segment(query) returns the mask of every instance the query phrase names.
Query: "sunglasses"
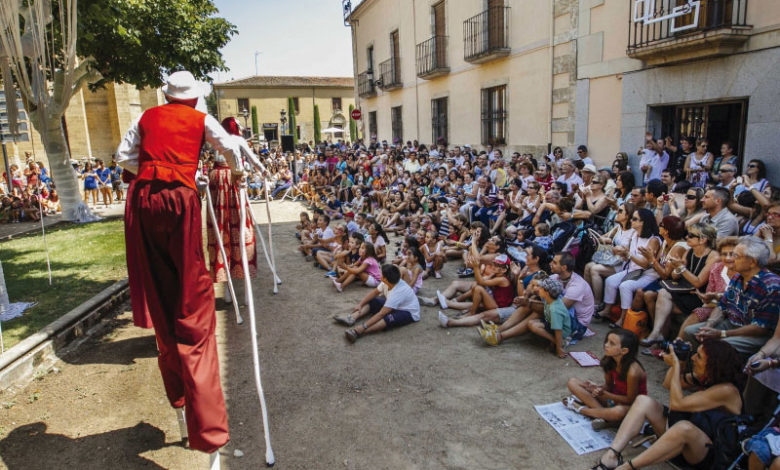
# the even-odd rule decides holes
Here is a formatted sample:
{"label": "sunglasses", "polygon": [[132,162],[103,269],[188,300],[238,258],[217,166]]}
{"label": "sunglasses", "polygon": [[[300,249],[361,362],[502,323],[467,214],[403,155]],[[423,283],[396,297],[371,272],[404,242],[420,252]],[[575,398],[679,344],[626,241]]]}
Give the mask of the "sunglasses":
{"label": "sunglasses", "polygon": [[756,164],[750,164],[749,163],[748,168],[756,168],[759,166]]}
{"label": "sunglasses", "polygon": [[632,222],[641,222],[642,220],[640,218],[634,217],[630,220],[632,220]]}
{"label": "sunglasses", "polygon": [[686,195],[686,199],[689,200],[696,200],[699,198],[695,195]]}
{"label": "sunglasses", "polygon": [[701,238],[703,237],[699,234],[688,233],[686,236],[686,238],[690,239],[695,238]]}
{"label": "sunglasses", "polygon": [[723,168],[719,169],[720,174],[721,173],[733,172],[736,170],[732,169],[726,169]]}

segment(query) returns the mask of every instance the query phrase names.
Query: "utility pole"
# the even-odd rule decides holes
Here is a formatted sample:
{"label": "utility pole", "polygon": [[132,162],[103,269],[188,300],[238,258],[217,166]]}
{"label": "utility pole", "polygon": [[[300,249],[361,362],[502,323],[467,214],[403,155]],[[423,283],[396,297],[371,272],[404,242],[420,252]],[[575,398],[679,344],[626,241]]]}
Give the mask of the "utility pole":
{"label": "utility pole", "polygon": [[255,51],[254,55],[255,61],[255,74],[256,76],[259,75],[258,60],[259,55],[263,54],[262,53],[258,51]]}

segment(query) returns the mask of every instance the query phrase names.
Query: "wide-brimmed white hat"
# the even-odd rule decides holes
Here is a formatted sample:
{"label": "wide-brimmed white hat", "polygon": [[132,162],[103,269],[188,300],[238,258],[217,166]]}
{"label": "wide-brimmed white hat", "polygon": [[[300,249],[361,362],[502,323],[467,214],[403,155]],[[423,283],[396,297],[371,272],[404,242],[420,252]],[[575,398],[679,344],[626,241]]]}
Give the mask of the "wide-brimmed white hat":
{"label": "wide-brimmed white hat", "polygon": [[191,73],[187,71],[179,71],[168,76],[167,83],[163,87],[162,92],[168,97],[172,99],[183,100],[187,100],[199,98],[203,94],[199,84]]}

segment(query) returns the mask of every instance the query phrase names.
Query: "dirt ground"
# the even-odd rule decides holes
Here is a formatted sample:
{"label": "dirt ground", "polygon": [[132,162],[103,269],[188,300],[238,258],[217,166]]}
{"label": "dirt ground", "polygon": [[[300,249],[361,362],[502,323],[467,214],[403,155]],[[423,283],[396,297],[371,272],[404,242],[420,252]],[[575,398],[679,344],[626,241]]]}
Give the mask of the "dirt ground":
{"label": "dirt ground", "polygon": [[[543,343],[532,338],[512,339],[496,349],[484,346],[474,328],[440,329],[434,307],[424,307],[420,323],[348,343],[330,315],[348,311],[369,290],[352,286],[342,294],[295,251],[294,225],[302,206],[294,202],[273,203],[276,260],[284,283],[274,297],[264,263],[254,293],[258,312],[260,356],[277,469],[507,469],[590,468],[601,453],[578,456],[535,411],[534,405],[552,403],[565,395],[567,379],[572,376],[601,380],[600,368],[583,369],[570,359],[562,360],[545,351]],[[133,469],[138,468],[191,469],[207,467],[207,456],[181,447],[177,422],[166,400],[155,359],[156,349],[152,332],[133,327],[127,311],[106,322],[101,331],[72,353],[65,355],[55,369],[22,389],[0,393],[0,461],[7,469]],[[222,451],[224,469],[262,468],[264,463],[263,433],[251,362],[249,322],[237,327],[223,301],[218,301],[218,339],[232,440]],[[660,383],[665,366],[655,359],[642,358],[649,373],[650,395],[668,401]],[[443,280],[426,280],[422,291],[431,294],[452,280],[458,263],[448,263]],[[571,348],[602,353],[601,343],[606,327],[598,323],[596,335]],[[261,223],[264,219],[260,204],[254,206]]]}

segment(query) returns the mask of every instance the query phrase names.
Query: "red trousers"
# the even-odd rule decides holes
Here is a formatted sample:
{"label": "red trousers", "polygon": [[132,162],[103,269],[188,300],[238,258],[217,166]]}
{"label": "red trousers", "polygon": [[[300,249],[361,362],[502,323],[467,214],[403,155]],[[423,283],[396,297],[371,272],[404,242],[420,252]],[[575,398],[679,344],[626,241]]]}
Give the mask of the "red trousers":
{"label": "red trousers", "polygon": [[[229,441],[225,403],[221,387],[215,333],[216,327],[213,286],[204,260],[200,200],[196,191],[179,183],[133,181],[129,193],[127,216],[125,220],[128,270],[132,298],[136,298],[132,308],[146,309],[154,326],[159,352],[158,361],[167,395],[172,406],[178,408],[185,406],[190,448],[211,453]],[[136,323],[143,323],[145,314],[136,316]]]}

